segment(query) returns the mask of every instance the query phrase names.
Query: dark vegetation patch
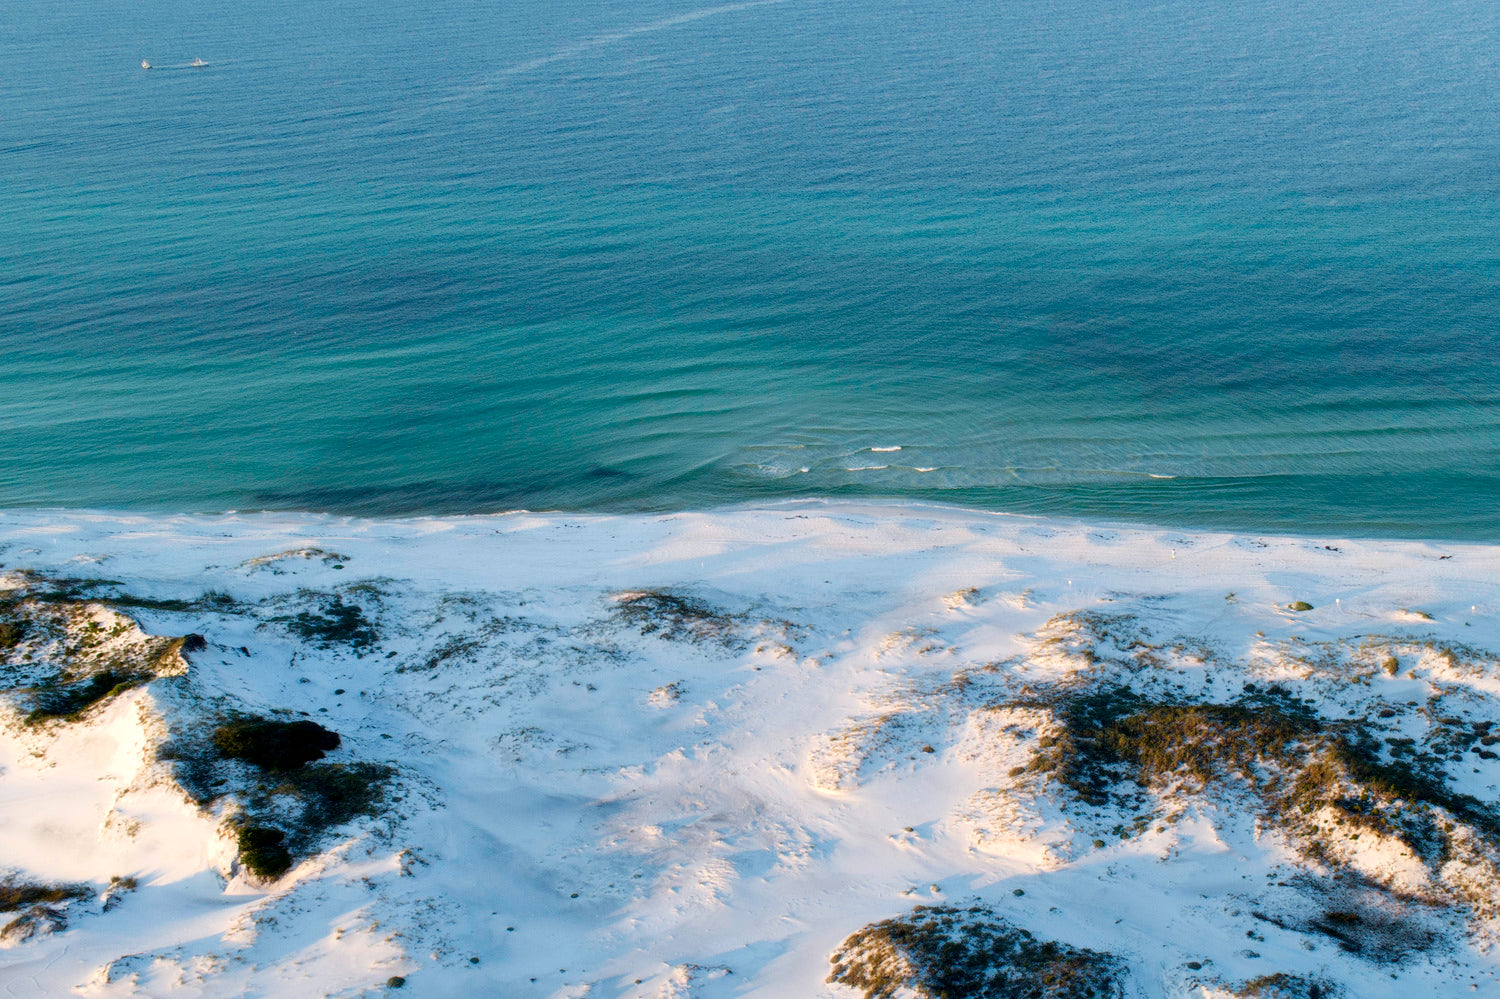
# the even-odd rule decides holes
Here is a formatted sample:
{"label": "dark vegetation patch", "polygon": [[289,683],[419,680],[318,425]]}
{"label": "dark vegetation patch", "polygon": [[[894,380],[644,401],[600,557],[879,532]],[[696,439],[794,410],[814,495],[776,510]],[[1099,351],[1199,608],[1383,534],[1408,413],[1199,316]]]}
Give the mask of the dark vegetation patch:
{"label": "dark vegetation patch", "polygon": [[1459,763],[1467,752],[1486,759],[1496,759],[1495,749],[1500,743],[1500,731],[1493,720],[1470,720],[1445,714],[1431,713],[1429,721],[1430,728],[1423,749],[1417,750],[1412,739],[1386,739],[1393,754],[1404,755],[1413,754],[1420,761],[1426,761],[1438,766],[1443,760]]}
{"label": "dark vegetation patch", "polygon": [[1398,963],[1411,954],[1431,950],[1440,938],[1422,914],[1419,904],[1396,897],[1361,874],[1347,873],[1337,879],[1318,882],[1308,879],[1303,888],[1310,888],[1315,907],[1301,918],[1301,932],[1321,933],[1337,942],[1340,949],[1378,963]]}
{"label": "dark vegetation patch", "polygon": [[46,884],[27,881],[13,875],[0,879],[0,912],[19,913],[0,929],[0,938],[10,943],[20,943],[40,935],[61,930],[67,926],[65,906],[72,901],[93,899],[95,893],[89,886],[81,884]]}
{"label": "dark vegetation patch", "polygon": [[12,579],[22,584],[4,598],[4,603],[15,603],[23,600],[50,604],[83,602],[95,598],[99,589],[124,585],[115,580],[52,576],[27,570],[20,570],[11,574]]}
{"label": "dark vegetation patch", "polygon": [[46,884],[27,881],[13,875],[0,879],[0,912],[11,912],[34,904],[57,904],[79,899],[89,899],[95,894],[89,886],[81,884]]}
{"label": "dark vegetation patch", "polygon": [[[380,812],[394,769],[372,762],[318,763],[342,742],[338,734],[310,720],[279,720],[256,715],[235,715],[214,726],[175,731],[157,749],[157,759],[169,763],[179,784],[203,808],[229,798],[241,861],[254,876],[268,880],[286,872],[298,856],[314,851],[326,831],[359,817]],[[227,607],[230,598],[210,594],[194,602],[95,596],[99,587],[120,585],[109,581],[62,580],[22,573],[22,586],[0,598],[0,637],[14,639],[9,647],[0,647],[1,677],[22,699],[29,723],[75,719],[112,697],[165,675],[182,675],[181,655],[207,648],[204,636],[143,637],[125,616],[101,614],[99,604],[127,605],[165,611]],[[322,614],[303,614],[289,622],[307,637],[364,645],[376,637],[359,607],[335,596],[325,599]],[[63,919],[55,907],[73,896],[74,889],[0,882],[0,904],[10,895],[35,912],[31,923],[15,932],[32,934]],[[370,588],[351,587],[347,592],[373,593]],[[189,687],[176,688],[191,699]]]}
{"label": "dark vegetation patch", "polygon": [[275,780],[254,784],[240,791],[244,811],[237,835],[241,862],[260,879],[274,879],[289,869],[297,858],[314,853],[326,832],[360,817],[377,815],[386,801],[389,783],[396,771],[385,764],[359,761],[351,763],[314,764],[266,773]]}
{"label": "dark vegetation patch", "polygon": [[28,723],[38,724],[54,720],[72,721],[79,718],[94,706],[154,679],[157,674],[143,671],[105,669],[99,672],[70,679],[60,679],[31,688],[31,707],[25,716]]}
{"label": "dark vegetation patch", "polygon": [[315,852],[327,831],[363,816],[376,816],[383,808],[395,770],[387,765],[365,761],[317,763],[330,751],[342,745],[337,733],[309,720],[282,721],[252,714],[229,718],[205,734],[179,738],[159,749],[158,758],[172,762],[179,783],[205,808],[227,797],[237,802],[236,834],[241,864],[258,879],[269,880],[282,876],[300,857]]}
{"label": "dark vegetation patch", "polygon": [[181,613],[211,611],[229,614],[240,609],[240,603],[230,595],[219,591],[210,591],[191,599],[145,597],[126,593],[107,594],[98,598],[98,602],[116,608],[153,610],[165,612]]}
{"label": "dark vegetation patch", "polygon": [[1346,895],[1307,922],[1305,928],[1325,935],[1336,941],[1342,950],[1376,962],[1391,963],[1399,962],[1411,953],[1428,951],[1437,943],[1437,935],[1425,924],[1379,893],[1362,892]]}
{"label": "dark vegetation patch", "polygon": [[[179,673],[182,654],[203,649],[207,644],[201,635],[192,635],[172,638],[152,637],[106,653],[101,645],[132,627],[123,619],[108,631],[91,620],[74,641],[63,640],[49,652],[42,665],[59,664],[63,669],[21,689],[26,722],[34,725],[54,721],[76,721],[95,707],[119,695],[163,676]],[[65,635],[65,630],[56,622],[52,622],[54,635]]]}
{"label": "dark vegetation patch", "polygon": [[1230,703],[1163,703],[1121,685],[1075,692],[1046,703],[1060,723],[1058,731],[1039,740],[1039,749],[1024,771],[1039,772],[1065,786],[1089,806],[1125,805],[1139,801],[1141,790],[1183,786],[1192,791],[1231,780],[1252,791],[1271,817],[1291,821],[1328,806],[1343,826],[1397,837],[1434,865],[1446,857],[1448,829],[1440,810],[1466,821],[1491,838],[1500,838],[1500,815],[1479,799],[1451,791],[1441,770],[1398,755],[1384,760],[1374,728],[1363,719],[1327,719],[1277,685],[1261,689],[1248,685],[1242,698]]}
{"label": "dark vegetation patch", "polygon": [[373,622],[366,617],[360,605],[356,603],[346,603],[340,594],[323,597],[320,609],[303,611],[289,618],[283,618],[290,630],[302,638],[324,646],[345,645],[361,654],[376,644],[380,637]]}
{"label": "dark vegetation patch", "polygon": [[[1396,895],[1365,876],[1346,871],[1331,878],[1298,877],[1291,883],[1303,897],[1297,904],[1277,912],[1251,911],[1255,918],[1291,932],[1320,934],[1336,942],[1340,949],[1377,963],[1398,963],[1414,953],[1428,952],[1441,942],[1422,903]],[[1325,989],[1325,995],[1337,995]]]}
{"label": "dark vegetation patch", "polygon": [[6,616],[0,618],[0,651],[7,651],[15,648],[25,637],[29,628],[29,623],[23,618]]}
{"label": "dark vegetation patch", "polygon": [[739,631],[744,619],[744,614],[731,614],[698,598],[665,590],[653,589],[617,594],[616,599],[616,615],[628,625],[637,629],[644,635],[654,635],[670,641],[679,641],[697,644],[716,644],[728,649],[741,648],[745,643]]}
{"label": "dark vegetation patch", "polygon": [[18,944],[39,936],[63,930],[67,925],[65,910],[53,906],[40,904],[27,908],[0,928],[0,940],[13,944]]}
{"label": "dark vegetation patch", "polygon": [[322,764],[304,767],[284,774],[282,782],[269,789],[269,795],[295,800],[300,806],[299,828],[305,833],[309,831],[316,833],[343,824],[361,816],[374,814],[385,799],[386,785],[395,772],[390,766],[358,760],[352,763]]}
{"label": "dark vegetation patch", "polygon": [[120,581],[105,578],[91,579],[49,576],[24,570],[15,574],[23,585],[0,599],[0,614],[22,601],[45,605],[60,605],[94,603],[120,609],[143,609],[170,612],[235,611],[241,606],[232,596],[219,591],[208,591],[195,598],[154,598],[119,591],[125,584]]}
{"label": "dark vegetation patch", "polygon": [[258,716],[247,716],[233,719],[218,726],[212,734],[213,746],[221,757],[246,761],[264,769],[289,770],[323,758],[328,752],[338,748],[341,740],[337,733],[309,720],[277,721]]}
{"label": "dark vegetation patch", "polygon": [[1124,963],[1112,955],[1034,938],[1030,932],[1006,921],[985,906],[966,908],[944,906],[918,907],[906,915],[871,924],[847,938],[830,960],[834,967],[827,981],[857,988],[866,999],[891,999],[910,992],[925,999],[1114,999],[1123,995]]}
{"label": "dark vegetation patch", "polygon": [[237,847],[241,864],[256,877],[262,880],[274,880],[290,869],[292,862],[291,854],[284,844],[287,835],[280,829],[271,826],[246,823],[237,828]]}
{"label": "dark vegetation patch", "polygon": [[[985,707],[1041,710],[1052,718],[1025,765],[1011,769],[1012,778],[1036,777],[1065,791],[1102,849],[1110,833],[1125,838],[1174,816],[1185,800],[1200,794],[1225,799],[1285,836],[1304,861],[1317,866],[1316,904],[1284,898],[1274,905],[1295,904],[1296,914],[1265,917],[1294,932],[1320,934],[1373,962],[1396,961],[1443,944],[1453,923],[1430,915],[1461,907],[1474,930],[1500,915],[1493,887],[1500,875],[1500,804],[1463,793],[1449,775],[1500,755],[1500,723],[1474,717],[1486,713],[1468,697],[1431,696],[1424,705],[1385,704],[1373,696],[1396,657],[1469,676],[1494,675],[1496,657],[1476,648],[1368,636],[1359,642],[1308,643],[1296,638],[1274,650],[1273,666],[1301,673],[1309,690],[1355,704],[1347,717],[1328,717],[1317,702],[1277,683],[1223,684],[1224,679],[1256,675],[1261,663],[1235,663],[1222,653],[1180,638],[1158,643],[1128,615],[1079,612],[1056,616],[1036,634],[1038,652],[1061,652],[1072,660],[1062,680],[1053,683],[1013,674],[996,700],[984,699]],[[1372,841],[1400,847],[1427,868],[1428,878],[1411,882],[1391,872],[1365,877],[1359,873]],[[1401,731],[1420,719],[1426,730],[1406,737]]]}
{"label": "dark vegetation patch", "polygon": [[1239,999],[1336,999],[1344,994],[1342,988],[1335,983],[1323,979],[1278,972],[1255,977],[1246,982],[1232,993]]}
{"label": "dark vegetation patch", "polygon": [[[487,646],[483,638],[474,635],[458,634],[449,637],[437,645],[417,669],[432,672],[455,660],[462,662],[470,661]],[[406,672],[410,668],[404,665],[397,667],[397,672]]]}

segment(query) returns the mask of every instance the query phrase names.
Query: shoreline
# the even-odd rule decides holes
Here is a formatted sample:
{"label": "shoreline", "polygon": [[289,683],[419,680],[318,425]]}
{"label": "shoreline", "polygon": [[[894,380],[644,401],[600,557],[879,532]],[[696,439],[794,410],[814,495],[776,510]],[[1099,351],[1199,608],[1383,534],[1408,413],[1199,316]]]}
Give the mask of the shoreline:
{"label": "shoreline", "polygon": [[519,507],[475,512],[372,515],[310,509],[230,509],[219,511],[174,511],[150,509],[37,506],[0,507],[0,529],[10,520],[36,521],[51,518],[98,521],[213,522],[246,521],[379,525],[484,521],[523,516],[559,519],[596,520],[655,520],[680,517],[732,517],[738,515],[810,510],[831,515],[847,514],[886,515],[893,519],[921,515],[976,522],[1027,522],[1062,529],[1100,529],[1136,534],[1169,533],[1205,536],[1248,537],[1370,544],[1425,545],[1444,548],[1500,548],[1500,538],[1492,540],[1445,536],[1362,534],[1331,530],[1319,531],[1259,530],[1157,523],[1105,517],[1097,518],[1000,510],[935,500],[892,497],[856,497],[805,496],[747,501],[707,507],[648,509],[580,509]]}

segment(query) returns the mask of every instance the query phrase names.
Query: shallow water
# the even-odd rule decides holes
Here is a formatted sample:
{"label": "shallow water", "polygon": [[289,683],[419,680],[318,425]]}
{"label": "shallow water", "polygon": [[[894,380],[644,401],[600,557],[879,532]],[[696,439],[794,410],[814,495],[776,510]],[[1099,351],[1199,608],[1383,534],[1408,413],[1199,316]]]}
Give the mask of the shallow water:
{"label": "shallow water", "polygon": [[59,5],[25,1],[0,13],[10,71],[0,76],[0,440],[0,505],[186,509],[303,508],[381,514],[517,508],[672,509],[802,495],[909,497],[1008,510],[1248,530],[1490,538],[1500,529],[1500,206],[1499,8],[1484,3],[1169,4],[749,3],[472,3]]}

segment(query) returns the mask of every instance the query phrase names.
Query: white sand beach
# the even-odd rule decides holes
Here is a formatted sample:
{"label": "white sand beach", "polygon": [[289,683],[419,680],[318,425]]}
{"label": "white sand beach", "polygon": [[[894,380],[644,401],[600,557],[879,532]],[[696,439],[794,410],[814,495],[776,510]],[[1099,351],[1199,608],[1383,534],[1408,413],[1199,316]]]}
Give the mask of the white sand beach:
{"label": "white sand beach", "polygon": [[[1500,995],[1497,841],[1484,816],[1500,796],[1500,764],[1487,723],[1500,723],[1500,550],[1480,545],[1241,535],[1092,525],[920,505],[802,502],[669,515],[512,514],[380,521],[288,514],[168,516],[13,510],[0,513],[0,582],[27,621],[54,613],[30,598],[59,579],[116,582],[70,589],[77,614],[46,644],[34,622],[8,652],[0,770],[0,870],[27,884],[84,886],[6,934],[0,964],[5,995],[167,996],[858,997],[859,989],[827,980],[842,942],[868,925],[928,906],[981,909],[1041,939],[1113,956],[1117,995],[1235,997],[1274,975],[1359,997]],[[1195,784],[1189,767],[1132,782],[1144,756],[1116,771],[1135,804],[1084,802],[1042,760],[1082,693],[1124,689],[1153,705],[1235,705],[1296,718],[1308,756],[1360,724],[1382,766],[1422,753],[1443,791],[1380,796],[1395,784],[1340,771],[1326,801],[1275,804],[1275,758]],[[250,813],[285,817],[274,774],[212,760],[190,795],[184,761],[226,717],[316,720],[342,739],[324,762],[389,766],[376,806],[299,844],[284,876],[258,880],[238,861],[234,825]],[[28,716],[52,655],[84,633],[118,662],[156,648],[146,636],[202,635],[204,642],[151,653],[154,673],[63,718]]]}

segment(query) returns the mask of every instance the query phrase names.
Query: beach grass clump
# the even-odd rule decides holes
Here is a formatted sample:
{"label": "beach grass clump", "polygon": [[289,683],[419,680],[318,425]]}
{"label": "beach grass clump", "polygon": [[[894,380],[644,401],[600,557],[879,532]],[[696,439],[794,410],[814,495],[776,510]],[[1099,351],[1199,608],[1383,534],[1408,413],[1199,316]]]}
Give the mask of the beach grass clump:
{"label": "beach grass clump", "polygon": [[[1012,772],[1015,776],[1037,775],[1064,788],[1086,807],[1124,809],[1125,822],[1114,811],[1115,832],[1142,828],[1140,814],[1132,827],[1128,816],[1189,795],[1211,794],[1255,802],[1259,818],[1284,832],[1305,857],[1335,871],[1362,872],[1361,850],[1384,841],[1424,867],[1436,897],[1467,906],[1478,920],[1500,918],[1492,887],[1500,873],[1500,814],[1486,802],[1453,789],[1434,754],[1403,754],[1379,738],[1377,724],[1363,718],[1326,718],[1275,684],[1263,688],[1248,684],[1242,698],[1225,704],[1158,700],[1122,685],[1067,691],[1051,703],[1056,727],[1041,738],[1030,762]],[[1299,921],[1298,928],[1331,936],[1344,949],[1379,961],[1430,948],[1436,937],[1407,918],[1386,913],[1380,904],[1357,906],[1335,901],[1317,919]]]}
{"label": "beach grass clump", "polygon": [[739,632],[744,615],[732,614],[698,598],[661,589],[622,592],[615,597],[617,616],[628,625],[637,629],[644,635],[655,635],[666,640],[702,644],[716,644],[729,649],[741,647],[745,642]]}
{"label": "beach grass clump", "polygon": [[1238,999],[1337,999],[1345,993],[1338,985],[1325,979],[1279,972],[1258,976],[1247,981],[1231,993]]}
{"label": "beach grass clump", "polygon": [[221,591],[208,591],[195,598],[158,598],[141,596],[126,592],[99,596],[98,601],[108,606],[118,608],[151,610],[172,613],[185,613],[207,611],[230,613],[240,609],[240,604],[235,598]]}
{"label": "beach grass clump", "polygon": [[1445,817],[1461,818],[1492,838],[1500,839],[1500,815],[1476,798],[1450,790],[1442,772],[1405,757],[1382,758],[1381,744],[1364,719],[1325,719],[1275,684],[1230,703],[1161,703],[1120,685],[1073,694],[1055,706],[1058,729],[1038,741],[1038,750],[1023,771],[1044,774],[1093,807],[1127,803],[1132,791],[1151,788],[1200,791],[1233,780],[1259,798],[1269,816],[1290,821],[1327,808],[1340,824],[1397,837],[1421,855],[1437,861],[1443,850]]}
{"label": "beach grass clump", "polygon": [[0,928],[0,940],[13,944],[20,943],[38,936],[66,928],[65,906],[72,901],[92,899],[96,893],[85,884],[50,884],[28,881],[14,874],[0,879],[0,912],[19,913]]}
{"label": "beach grass clump", "polygon": [[85,884],[50,884],[28,881],[15,875],[0,878],[0,912],[9,912],[38,904],[59,904],[74,900],[91,898],[95,892]]}
{"label": "beach grass clump", "polygon": [[154,679],[157,674],[151,671],[107,668],[98,672],[75,677],[59,678],[31,688],[31,707],[25,716],[27,722],[34,725],[56,720],[71,721],[79,719],[93,707]]}
{"label": "beach grass clump", "polygon": [[8,944],[19,944],[40,936],[64,930],[68,926],[65,910],[49,905],[35,905],[27,908],[0,928],[0,940]]}
{"label": "beach grass clump", "polygon": [[1126,685],[1092,689],[1063,698],[1055,707],[1058,730],[1039,739],[1037,751],[1025,770],[1049,775],[1090,805],[1109,805],[1122,781],[1145,787],[1165,777],[1192,778],[1202,785],[1230,773],[1242,774],[1252,771],[1261,758],[1290,759],[1317,728],[1313,714],[1298,702],[1214,704],[1154,702]]}
{"label": "beach grass clump", "polygon": [[29,629],[28,621],[21,617],[8,615],[0,619],[0,652],[7,652],[17,647],[25,638]]}
{"label": "beach grass clump", "polygon": [[185,654],[207,648],[202,635],[170,636],[146,635],[133,620],[90,595],[96,586],[115,585],[108,582],[60,579],[19,571],[6,576],[12,587],[0,601],[0,652],[8,669],[6,677],[24,722],[31,724],[78,720],[96,706],[159,677],[185,673]]}
{"label": "beach grass clump", "polygon": [[929,999],[1113,999],[1123,995],[1124,963],[1112,955],[1035,938],[1030,932],[1012,924],[984,905],[967,907],[921,906],[904,915],[874,923],[849,936],[829,960],[834,965],[827,981],[857,989],[865,999],[896,999],[899,995]]}
{"label": "beach grass clump", "polygon": [[1313,610],[1314,606],[1307,602],[1302,600],[1298,600],[1288,605],[1288,609],[1294,612],[1303,612]]}
{"label": "beach grass clump", "polygon": [[274,553],[249,559],[241,563],[241,567],[253,570],[267,568],[275,575],[281,575],[285,572],[279,567],[280,563],[300,558],[307,561],[320,561],[325,565],[341,570],[349,560],[347,556],[317,547],[304,547]]}
{"label": "beach grass clump", "polygon": [[321,759],[329,752],[339,747],[341,740],[337,733],[309,720],[279,721],[259,716],[241,716],[225,722],[214,729],[211,739],[214,748],[221,757],[244,761],[266,770],[292,770]]}
{"label": "beach grass clump", "polygon": [[144,652],[147,669],[159,676],[178,672],[181,661],[187,654],[202,651],[208,647],[206,639],[200,634],[193,633],[187,635],[162,639],[153,639],[150,646]]}
{"label": "beach grass clump", "polygon": [[341,595],[335,594],[326,598],[319,609],[303,611],[285,620],[290,630],[306,640],[315,642],[326,647],[341,645],[363,652],[378,643],[380,637],[373,622],[367,617],[359,603],[345,602]]}

